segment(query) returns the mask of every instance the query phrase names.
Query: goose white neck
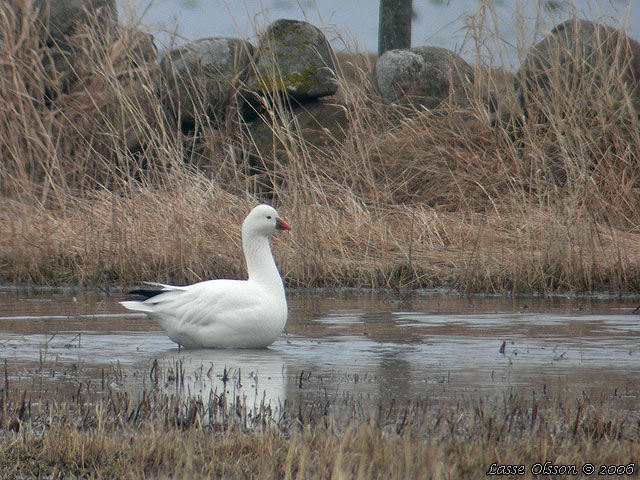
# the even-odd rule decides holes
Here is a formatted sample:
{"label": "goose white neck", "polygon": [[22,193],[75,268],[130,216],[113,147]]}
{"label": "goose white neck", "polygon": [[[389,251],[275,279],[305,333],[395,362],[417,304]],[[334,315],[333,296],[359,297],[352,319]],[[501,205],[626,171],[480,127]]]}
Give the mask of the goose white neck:
{"label": "goose white neck", "polygon": [[282,280],[278,271],[273,257],[268,239],[265,235],[258,234],[245,233],[242,238],[243,247],[250,282],[255,281],[270,289],[276,289],[284,291]]}

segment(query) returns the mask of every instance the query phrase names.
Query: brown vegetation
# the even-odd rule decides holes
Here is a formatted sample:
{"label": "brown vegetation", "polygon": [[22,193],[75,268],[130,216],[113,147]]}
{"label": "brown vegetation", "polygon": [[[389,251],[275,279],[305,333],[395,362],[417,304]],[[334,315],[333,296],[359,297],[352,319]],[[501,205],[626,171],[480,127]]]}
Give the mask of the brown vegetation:
{"label": "brown vegetation", "polygon": [[498,399],[461,398],[457,403],[443,403],[424,398],[401,404],[381,400],[378,405],[364,404],[352,397],[309,403],[298,400],[278,405],[264,404],[249,408],[241,399],[212,391],[208,396],[189,395],[181,382],[181,361],[167,365],[153,364],[149,373],[148,386],[139,396],[126,393],[122,384],[116,392],[108,386],[118,369],[105,372],[106,382],[81,383],[74,395],[12,391],[5,373],[5,386],[0,397],[0,476],[4,479],[39,478],[75,478],[130,479],[144,478],[307,479],[326,478],[393,479],[424,478],[442,479],[483,478],[493,463],[505,465],[524,465],[524,478],[557,478],[550,475],[534,475],[545,461],[557,466],[574,466],[582,479],[582,465],[592,463],[598,472],[602,464],[637,470],[640,453],[637,391],[631,395],[613,395],[594,398],[564,394],[554,397],[543,391],[525,395],[509,393]]}
{"label": "brown vegetation", "polygon": [[273,133],[283,147],[275,162],[267,153],[258,161],[266,170],[256,176],[251,145],[242,137],[237,114],[230,114],[221,130],[202,119],[188,135],[166,119],[157,91],[162,88],[155,64],[140,60],[135,30],[101,31],[88,27],[75,32],[71,43],[81,48],[73,66],[80,81],[61,79],[41,65],[46,49],[40,44],[35,20],[17,0],[0,5],[0,236],[0,282],[52,284],[132,283],[147,280],[183,283],[206,278],[242,276],[239,225],[246,212],[265,196],[259,182],[275,186],[269,197],[295,230],[274,240],[274,253],[289,286],[341,285],[410,287],[449,286],[465,291],[640,290],[638,266],[640,209],[640,130],[637,116],[614,92],[620,83],[614,68],[606,73],[612,88],[581,88],[578,96],[560,79],[551,85],[555,107],[544,120],[516,108],[516,92],[509,88],[500,93],[500,115],[493,115],[484,100],[495,88],[493,75],[478,67],[476,97],[468,108],[443,105],[436,111],[398,112],[380,103],[368,84],[366,71],[351,67],[340,88],[350,122],[345,140],[320,148],[303,142],[278,108],[273,111]]}

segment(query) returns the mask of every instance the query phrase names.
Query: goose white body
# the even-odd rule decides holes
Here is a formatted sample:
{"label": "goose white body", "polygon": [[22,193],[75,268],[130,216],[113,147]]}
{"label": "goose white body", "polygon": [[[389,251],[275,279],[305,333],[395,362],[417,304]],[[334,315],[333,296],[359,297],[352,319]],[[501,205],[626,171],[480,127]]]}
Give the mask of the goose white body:
{"label": "goose white body", "polygon": [[155,284],[161,291],[152,293],[148,299],[119,302],[128,309],[143,312],[156,321],[173,341],[187,348],[267,348],[281,333],[287,321],[287,306],[283,283],[271,252],[268,236],[278,230],[289,230],[289,226],[279,218],[276,210],[267,205],[259,205],[252,210],[243,223],[242,230],[242,243],[249,276],[248,280],[209,280],[186,286]]}

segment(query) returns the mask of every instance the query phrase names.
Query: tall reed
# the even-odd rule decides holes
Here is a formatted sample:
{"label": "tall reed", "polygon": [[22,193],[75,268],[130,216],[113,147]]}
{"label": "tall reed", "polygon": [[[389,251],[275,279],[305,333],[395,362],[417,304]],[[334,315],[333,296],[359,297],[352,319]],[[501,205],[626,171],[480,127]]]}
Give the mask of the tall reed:
{"label": "tall reed", "polygon": [[[340,93],[333,101],[343,104],[349,125],[344,136],[319,147],[306,142],[287,105],[274,97],[263,117],[275,140],[272,151],[258,152],[245,135],[238,109],[231,105],[222,123],[202,116],[186,134],[164,111],[161,92],[167,89],[155,63],[142,55],[144,39],[133,26],[107,30],[94,23],[76,30],[68,41],[75,53],[65,59],[74,68],[64,77],[52,66],[51,51],[41,42],[37,17],[23,0],[11,0],[0,5],[0,192],[0,248],[1,281],[16,283],[130,283],[148,280],[184,283],[207,278],[244,275],[238,238],[240,222],[253,203],[272,200],[295,229],[274,239],[274,253],[289,286],[451,287],[466,291],[597,290],[638,291],[640,198],[638,156],[640,145],[637,111],[619,99],[627,84],[621,66],[611,66],[604,53],[593,68],[606,69],[598,84],[567,85],[561,73],[549,75],[550,105],[532,97],[523,110],[509,76],[477,63],[473,98],[466,107],[444,104],[433,111],[394,108],[381,102],[370,83],[366,56],[342,54],[338,70]],[[493,33],[485,5],[473,20],[472,39],[480,46]],[[492,96],[499,98],[497,114],[486,100]]]}

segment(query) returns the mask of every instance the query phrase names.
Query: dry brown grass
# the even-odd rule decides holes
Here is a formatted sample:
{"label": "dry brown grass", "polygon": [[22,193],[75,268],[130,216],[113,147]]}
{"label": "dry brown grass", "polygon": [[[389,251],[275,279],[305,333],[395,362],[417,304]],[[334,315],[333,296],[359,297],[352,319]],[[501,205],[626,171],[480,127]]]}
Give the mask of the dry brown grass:
{"label": "dry brown grass", "polygon": [[[593,93],[582,84],[579,97],[559,81],[552,85],[556,107],[545,119],[514,109],[516,92],[506,89],[501,105],[512,105],[498,122],[483,101],[496,79],[478,67],[477,96],[467,108],[445,105],[435,112],[410,111],[406,117],[381,104],[368,84],[366,72],[351,66],[342,81],[341,96],[347,103],[350,125],[345,140],[320,149],[305,143],[277,109],[272,112],[274,135],[282,146],[278,159],[261,158],[268,171],[257,178],[250,169],[251,146],[239,132],[237,116],[230,115],[218,130],[206,118],[197,123],[195,132],[185,135],[163,114],[157,66],[140,61],[136,46],[140,39],[132,29],[98,32],[90,26],[75,33],[72,42],[80,48],[73,66],[84,81],[61,83],[45,71],[35,21],[20,0],[0,5],[0,190],[0,281],[13,283],[64,284],[132,283],[147,280],[184,283],[206,278],[242,275],[239,225],[246,212],[265,196],[254,186],[258,180],[274,184],[273,201],[295,230],[274,240],[275,255],[289,286],[341,285],[410,287],[447,286],[467,291],[640,290],[637,268],[640,242],[639,133],[637,114],[619,102],[620,74],[607,69],[608,86]],[[134,136],[145,148],[125,147]]]}
{"label": "dry brown grass", "polygon": [[[316,403],[293,401],[278,405],[264,404],[250,411],[242,401],[213,392],[208,396],[190,396],[181,388],[179,363],[151,367],[149,385],[142,393],[130,394],[122,384],[117,393],[99,382],[81,384],[74,395],[17,392],[7,383],[0,397],[0,475],[4,479],[39,478],[72,478],[133,479],[142,478],[369,479],[431,478],[436,479],[483,478],[492,463],[526,466],[524,478],[553,478],[531,475],[535,464],[549,461],[556,465],[575,465],[581,475],[582,464],[633,466],[637,475],[639,450],[638,396],[614,395],[593,398],[583,395],[562,394],[556,397],[538,391],[526,396],[509,393],[500,398],[460,398],[457,403],[439,403],[427,398],[412,401],[369,404],[350,397]],[[108,371],[107,384],[117,372]]]}

